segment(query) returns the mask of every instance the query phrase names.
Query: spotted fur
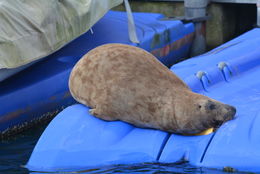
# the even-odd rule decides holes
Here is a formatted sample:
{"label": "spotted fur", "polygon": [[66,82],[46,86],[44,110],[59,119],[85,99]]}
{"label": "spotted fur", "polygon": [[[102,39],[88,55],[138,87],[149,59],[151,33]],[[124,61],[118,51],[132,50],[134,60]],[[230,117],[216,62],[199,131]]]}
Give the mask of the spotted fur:
{"label": "spotted fur", "polygon": [[189,134],[198,133],[209,128],[214,127],[223,122],[232,119],[235,113],[235,109],[228,105],[223,104],[219,102],[202,95],[192,92],[182,80],[181,80],[151,54],[144,50],[133,46],[118,44],[107,44],[98,47],[87,53],[74,67],[70,76],[69,85],[72,96],[79,102],[92,108],[91,114],[99,118],[110,121],[117,120],[121,120],[135,125],[139,127],[158,129],[174,133]]}

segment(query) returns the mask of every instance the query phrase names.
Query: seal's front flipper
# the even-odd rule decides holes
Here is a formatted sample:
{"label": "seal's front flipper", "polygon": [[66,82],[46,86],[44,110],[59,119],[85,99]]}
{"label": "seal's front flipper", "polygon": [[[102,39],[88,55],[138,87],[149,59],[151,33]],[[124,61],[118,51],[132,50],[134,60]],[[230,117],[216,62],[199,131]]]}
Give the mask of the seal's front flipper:
{"label": "seal's front flipper", "polygon": [[96,109],[89,109],[89,113],[94,116],[97,116],[96,111]]}
{"label": "seal's front flipper", "polygon": [[211,128],[207,129],[199,133],[193,134],[184,134],[182,135],[191,136],[197,136],[206,135],[210,134],[214,132],[214,128]]}
{"label": "seal's front flipper", "polygon": [[107,116],[105,116],[99,112],[100,111],[96,108],[92,109],[89,109],[89,113],[94,116],[107,121],[116,121],[117,119],[111,117],[106,115]]}

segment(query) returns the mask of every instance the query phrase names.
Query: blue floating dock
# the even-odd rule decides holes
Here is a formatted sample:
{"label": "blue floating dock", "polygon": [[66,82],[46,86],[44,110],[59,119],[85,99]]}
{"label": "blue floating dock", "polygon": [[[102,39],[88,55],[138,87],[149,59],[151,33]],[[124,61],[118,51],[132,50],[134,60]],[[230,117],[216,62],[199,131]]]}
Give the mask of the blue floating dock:
{"label": "blue floating dock", "polygon": [[195,91],[201,93],[210,97],[232,105],[237,108],[237,112],[235,120],[230,121],[223,125],[213,134],[205,136],[191,137],[187,137],[172,135],[168,141],[163,151],[160,162],[175,162],[184,159],[196,166],[200,166],[221,169],[228,166],[241,171],[245,171],[260,172],[260,129],[256,125],[260,124],[259,110],[260,102],[260,80],[258,77],[260,74],[260,29],[255,29],[205,54],[175,65],[171,69],[188,84]]}
{"label": "blue floating dock", "polygon": [[[123,164],[145,162],[155,162],[159,157],[158,155],[162,145],[165,143],[168,138],[168,133],[156,130],[148,129],[141,129],[120,121],[108,122],[98,119],[88,114],[90,109],[80,104],[78,104],[67,108],[56,117],[44,132],[39,141],[45,143],[39,143],[35,148],[35,152],[31,157],[27,167],[33,171],[77,171],[86,169],[86,166],[95,167],[105,165]],[[60,129],[56,129],[58,125]]]}
{"label": "blue floating dock", "polygon": [[146,13],[133,13],[136,23],[137,34],[140,41],[139,45],[134,44],[129,41],[128,34],[127,17],[125,12],[118,12],[110,11],[97,23],[92,28],[93,34],[89,31],[73,41],[58,51],[23,71],[1,82],[0,83],[0,133],[4,133],[13,129],[25,126],[29,123],[42,118],[62,108],[75,103],[69,92],[68,85],[68,80],[71,69],[80,58],[90,50],[100,45],[108,43],[121,43],[139,46],[156,55],[161,62],[168,66],[188,55],[194,32],[194,26],[192,23],[184,24],[180,21],[160,21],[164,16],[160,14]]}
{"label": "blue floating dock", "polygon": [[30,170],[42,171],[57,171],[80,170],[85,168],[108,165],[119,164],[127,164],[143,162],[153,162],[172,163],[184,160],[189,161],[192,165],[213,168],[222,169],[225,167],[231,167],[239,171],[260,172],[260,124],[260,50],[260,29],[254,29],[237,38],[205,54],[174,65],[171,69],[190,86],[192,90],[203,94],[228,104],[234,105],[237,109],[237,114],[235,119],[224,124],[215,132],[208,135],[200,136],[185,136],[170,134],[156,130],[136,128],[128,124],[119,121],[115,122],[107,122],[88,115],[88,108],[80,104],[71,106],[62,111],[50,124],[42,135],[35,148],[27,165]]}

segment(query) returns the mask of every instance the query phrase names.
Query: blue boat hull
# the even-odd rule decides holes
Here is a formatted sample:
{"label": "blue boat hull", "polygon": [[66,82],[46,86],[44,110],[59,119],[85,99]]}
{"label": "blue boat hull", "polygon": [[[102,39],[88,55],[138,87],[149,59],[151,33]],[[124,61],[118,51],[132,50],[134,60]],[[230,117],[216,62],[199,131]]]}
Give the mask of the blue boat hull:
{"label": "blue boat hull", "polygon": [[228,104],[234,105],[237,109],[237,114],[235,119],[224,124],[215,132],[208,135],[200,136],[183,136],[150,129],[141,129],[120,121],[112,122],[103,121],[88,114],[88,108],[79,104],[68,107],[57,116],[50,124],[42,135],[35,148],[27,165],[30,170],[43,171],[74,171],[99,166],[118,164],[126,164],[144,162],[154,162],[171,163],[185,160],[196,166],[222,169],[228,166],[240,171],[260,172],[260,127],[260,116],[259,112],[260,100],[260,55],[260,29],[255,29],[217,48],[206,54],[185,61],[174,65],[171,69],[190,86],[192,90],[216,99]]}
{"label": "blue boat hull", "polygon": [[128,38],[127,17],[125,12],[116,12],[110,11],[97,23],[93,27],[93,34],[89,31],[73,41],[58,51],[23,71],[1,82],[0,83],[0,134],[5,135],[17,131],[17,129],[22,128],[41,120],[54,115],[63,108],[76,102],[69,93],[68,84],[68,78],[71,70],[77,61],[90,50],[100,45],[108,43],[121,43],[139,46],[155,54],[161,62],[168,66],[188,55],[194,32],[194,27],[192,23],[184,24],[180,21],[160,21],[164,16],[160,14],[144,13],[134,13],[134,17],[136,22],[137,34],[140,41],[139,45],[131,43]]}

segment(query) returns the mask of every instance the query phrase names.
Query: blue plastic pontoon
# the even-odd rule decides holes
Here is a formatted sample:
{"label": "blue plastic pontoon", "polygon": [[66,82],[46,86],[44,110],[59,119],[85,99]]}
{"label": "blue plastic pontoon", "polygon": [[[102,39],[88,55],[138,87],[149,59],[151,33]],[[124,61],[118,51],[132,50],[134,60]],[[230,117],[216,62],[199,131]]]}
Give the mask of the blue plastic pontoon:
{"label": "blue plastic pontoon", "polygon": [[260,172],[260,108],[260,36],[260,29],[254,29],[237,38],[205,54],[174,65],[171,69],[189,85],[192,90],[203,94],[229,104],[234,105],[237,109],[237,114],[235,119],[224,124],[215,132],[208,135],[200,136],[185,136],[170,134],[161,131],[149,129],[141,129],[120,121],[110,122],[103,121],[88,114],[88,108],[79,104],[68,107],[57,116],[49,125],[43,134],[35,147],[27,166],[30,170],[37,171],[72,171],[85,169],[91,167],[119,164],[126,164],[144,162],[154,162],[171,163],[183,160],[188,161],[193,165],[221,169],[228,166],[240,171],[245,171]]}
{"label": "blue plastic pontoon", "polygon": [[[69,92],[67,83],[70,72],[75,63],[86,53],[97,46],[107,43],[122,43],[136,45],[130,42],[128,36],[127,16],[125,12],[116,12],[110,11],[97,23],[93,27],[93,34],[89,31],[73,41],[58,51],[23,71],[1,82],[0,83],[0,133],[4,134],[9,131],[23,126],[42,118],[46,117],[49,113],[53,113],[62,108],[75,103]],[[160,14],[144,13],[133,13],[136,24],[137,34],[140,41],[139,47],[146,49],[156,55],[158,59],[168,66],[181,59],[188,56],[189,51],[194,33],[194,25],[191,23],[184,24],[180,21],[169,21],[161,20],[164,16]]]}

